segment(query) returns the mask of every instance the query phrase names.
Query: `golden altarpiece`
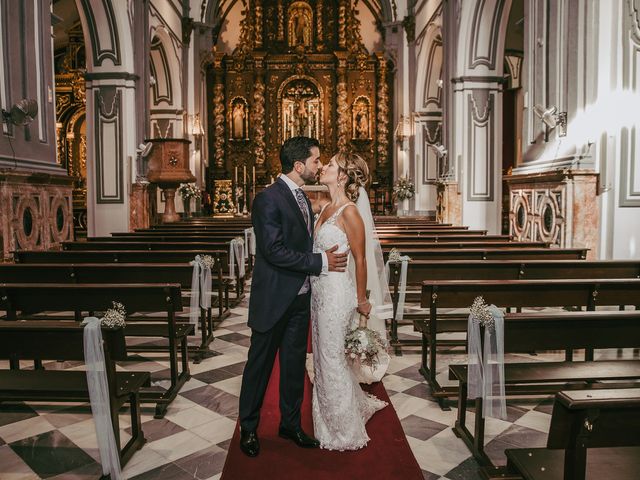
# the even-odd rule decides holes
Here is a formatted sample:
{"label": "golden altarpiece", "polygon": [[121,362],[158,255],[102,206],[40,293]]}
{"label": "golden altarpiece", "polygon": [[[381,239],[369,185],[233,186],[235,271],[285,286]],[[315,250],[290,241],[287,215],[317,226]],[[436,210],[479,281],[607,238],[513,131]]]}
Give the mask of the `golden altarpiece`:
{"label": "golden altarpiece", "polygon": [[320,141],[323,161],[339,150],[350,149],[368,160],[374,181],[388,189],[391,182],[392,170],[390,158],[390,84],[391,66],[382,52],[368,52],[362,41],[356,2],[319,0],[312,1],[256,0],[249,5],[244,4],[239,43],[231,55],[213,51],[209,59],[208,71],[209,139],[209,192],[217,180],[231,179],[240,188],[238,198],[243,198],[242,187],[254,190],[266,184],[280,172],[279,149],[285,139],[298,135],[313,136]]}

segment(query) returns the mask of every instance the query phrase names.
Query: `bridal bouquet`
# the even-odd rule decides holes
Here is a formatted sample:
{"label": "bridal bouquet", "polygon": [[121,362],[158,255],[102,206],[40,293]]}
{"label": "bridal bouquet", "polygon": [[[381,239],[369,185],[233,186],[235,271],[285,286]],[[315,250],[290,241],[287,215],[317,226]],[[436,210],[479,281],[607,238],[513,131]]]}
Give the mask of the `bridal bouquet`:
{"label": "bridal bouquet", "polygon": [[345,338],[345,353],[350,361],[369,367],[373,371],[380,363],[379,355],[386,352],[386,343],[382,338],[379,332],[370,329],[365,327],[357,327],[348,333]]}

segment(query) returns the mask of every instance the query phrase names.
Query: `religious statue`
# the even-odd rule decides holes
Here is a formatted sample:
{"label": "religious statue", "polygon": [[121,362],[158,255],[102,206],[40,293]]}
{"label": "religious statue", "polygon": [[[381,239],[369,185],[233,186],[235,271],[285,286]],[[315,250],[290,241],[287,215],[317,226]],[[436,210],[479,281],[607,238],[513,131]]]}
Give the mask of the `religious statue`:
{"label": "religious statue", "polygon": [[294,127],[296,135],[302,136],[307,134],[307,130],[309,122],[308,116],[307,105],[303,98],[299,98],[297,101],[296,106],[294,122]]}
{"label": "religious statue", "polygon": [[352,116],[353,134],[352,138],[356,140],[371,140],[370,123],[370,105],[369,101],[366,97],[362,96],[355,101],[352,107]]}
{"label": "religious statue", "polygon": [[360,104],[355,117],[355,121],[356,139],[366,139],[370,138],[369,133],[369,126],[368,109],[365,104]]}
{"label": "religious statue", "polygon": [[288,43],[290,47],[310,47],[312,42],[312,33],[311,31],[313,14],[309,5],[305,2],[294,2],[289,8],[288,15]]}
{"label": "religious statue", "polygon": [[249,125],[248,108],[246,100],[242,97],[235,97],[230,104],[229,122],[230,138],[233,140],[248,140],[248,129]]}

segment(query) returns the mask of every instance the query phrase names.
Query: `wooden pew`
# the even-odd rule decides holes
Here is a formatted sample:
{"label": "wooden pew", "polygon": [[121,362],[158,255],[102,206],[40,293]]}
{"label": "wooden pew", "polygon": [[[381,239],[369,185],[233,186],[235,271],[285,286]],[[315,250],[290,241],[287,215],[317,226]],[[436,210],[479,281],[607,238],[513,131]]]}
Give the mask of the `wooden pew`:
{"label": "wooden pew", "polygon": [[[158,337],[169,339],[170,386],[167,391],[143,390],[141,396],[141,403],[156,403],[155,418],[163,418],[169,404],[176,396],[183,384],[190,378],[187,348],[187,336],[193,331],[193,325],[186,323],[177,323],[175,314],[182,311],[182,298],[179,284],[24,284],[4,283],[0,285],[0,310],[6,311],[7,320],[16,320],[19,311],[22,319],[28,313],[49,311],[62,312],[74,312],[75,321],[81,321],[85,312],[105,311],[110,308],[112,300],[124,304],[128,317],[128,322],[125,328],[125,336]],[[130,322],[132,313],[149,313],[164,311],[167,317],[143,317]],[[166,351],[167,348],[137,346],[129,350],[152,351]],[[181,370],[178,364],[178,347],[181,354]]]}
{"label": "wooden pew", "polygon": [[598,479],[635,480],[640,476],[640,404],[640,388],[619,389],[568,391],[556,394],[547,444],[547,448],[507,449],[507,472],[520,474],[526,480],[573,480]]}
{"label": "wooden pew", "polygon": [[[636,348],[640,345],[640,311],[590,311],[586,312],[557,312],[513,313],[505,315],[504,332],[504,354],[549,350],[577,349]],[[504,363],[506,396],[521,395],[546,394],[567,388],[566,382],[579,382],[578,386],[584,387],[584,383],[606,380],[629,381],[640,379],[640,361],[635,360],[613,361]],[[454,429],[455,434],[463,440],[480,464],[487,465],[492,464],[484,451],[484,440],[485,420],[482,414],[482,399],[475,399],[475,423],[473,435],[466,426],[467,394],[467,364],[451,364],[449,368],[450,378],[458,380],[458,414]]]}
{"label": "wooden pew", "polygon": [[[558,278],[640,278],[640,260],[604,261],[564,260],[489,260],[469,261],[413,260],[408,264],[405,300],[408,304],[420,302],[422,284],[423,280],[510,280]],[[401,262],[390,262],[389,286],[396,312],[400,289]],[[398,322],[392,320],[390,334],[392,346],[401,345],[397,337]],[[416,319],[425,318],[423,313],[404,314],[404,324],[411,323]]]}
{"label": "wooden pew", "polygon": [[[146,442],[142,429],[140,411],[140,389],[149,383],[150,376],[149,372],[116,372],[115,362],[127,360],[127,352],[123,328],[109,329],[104,328],[102,331],[109,402],[114,434],[119,450],[121,464],[125,465],[131,457]],[[21,360],[31,360],[41,362],[45,360],[59,360],[84,361],[83,331],[85,327],[72,322],[28,321],[0,321],[0,359],[8,360],[15,364]],[[85,371],[55,370],[13,370],[0,370],[0,402],[86,402],[90,400]],[[128,403],[130,408],[132,437],[122,448],[120,439],[119,409]]]}
{"label": "wooden pew", "polygon": [[467,320],[457,315],[453,319],[442,318],[438,314],[438,308],[469,308],[477,296],[483,296],[487,304],[494,304],[500,308],[545,307],[584,307],[588,310],[595,310],[596,306],[606,306],[637,305],[640,301],[640,279],[548,279],[544,280],[455,280],[424,281],[422,286],[421,307],[429,309],[428,319],[413,323],[422,336],[422,365],[420,370],[431,387],[432,394],[443,407],[443,398],[456,396],[456,389],[442,387],[436,379],[436,343],[438,332],[466,331]]}
{"label": "wooden pew", "polygon": [[[143,283],[180,283],[182,292],[193,289],[191,284],[193,267],[188,264],[147,264],[143,263],[129,264],[114,263],[110,264],[20,264],[0,264],[0,283]],[[201,345],[195,349],[194,362],[198,363],[212,354],[208,347],[213,340],[213,321],[211,308],[200,311],[201,335]],[[211,291],[217,291],[218,301],[218,311],[217,320],[220,321],[229,315],[228,283],[223,280],[220,266],[214,266],[212,273],[212,280]]]}
{"label": "wooden pew", "polygon": [[[110,249],[106,250],[78,250],[44,251],[21,250],[12,252],[15,263],[60,263],[64,264],[77,263],[175,263],[189,264],[197,255],[211,255],[223,267],[228,265],[228,250],[142,250],[132,248],[125,250]],[[243,297],[243,282],[239,280],[239,274],[237,271],[235,280],[236,286],[235,290],[236,296],[233,302],[238,303]]]}
{"label": "wooden pew", "polygon": [[522,250],[527,249],[549,249],[549,244],[542,242],[515,242],[500,240],[468,240],[444,242],[440,241],[436,242],[425,240],[421,238],[414,237],[397,240],[397,238],[382,238],[379,240],[383,250],[390,248],[397,248],[401,252],[405,252],[406,250],[419,249],[425,250],[434,249],[442,250],[461,249],[467,250],[482,249]]}
{"label": "wooden pew", "polygon": [[[574,248],[569,249],[551,248],[513,248],[505,249],[497,246],[494,248],[485,248],[473,249],[469,248],[461,249],[456,248],[452,249],[435,249],[427,247],[406,249],[401,247],[400,251],[402,255],[407,255],[416,260],[501,260],[566,259],[586,259],[588,249]],[[382,245],[383,255],[387,258],[389,253],[394,245]]]}

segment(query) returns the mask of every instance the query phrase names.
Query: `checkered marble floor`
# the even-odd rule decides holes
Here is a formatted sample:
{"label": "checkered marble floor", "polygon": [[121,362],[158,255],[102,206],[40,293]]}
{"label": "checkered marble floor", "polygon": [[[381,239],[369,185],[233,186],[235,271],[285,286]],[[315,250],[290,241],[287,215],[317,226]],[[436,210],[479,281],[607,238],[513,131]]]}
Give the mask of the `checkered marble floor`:
{"label": "checkered marble floor", "polygon": [[[143,406],[143,429],[148,442],[133,456],[124,469],[127,478],[139,480],[219,479],[236,423],[241,377],[250,341],[250,331],[247,327],[247,303],[246,299],[217,327],[211,348],[216,354],[197,365],[190,363],[192,377],[185,385],[163,419],[154,419],[152,405]],[[0,404],[0,479],[7,480],[47,478],[68,480],[96,478],[100,473],[99,456],[90,407],[86,404]],[[436,402],[430,399],[429,390],[418,370],[420,356],[418,351],[406,348],[402,356],[393,356],[389,371],[383,382],[400,419],[409,443],[426,479],[473,480],[478,478],[477,465],[465,445],[452,432],[457,411],[453,402],[450,411],[442,411]],[[509,401],[507,421],[488,419],[486,427],[486,451],[496,463],[505,464],[504,448],[545,446],[551,416],[551,398],[537,398]],[[121,365],[122,370],[150,370],[157,385],[165,384],[169,373],[166,355],[146,355]],[[549,361],[564,358],[560,352],[534,356],[509,354],[506,361]],[[464,354],[441,354],[439,376],[443,383],[447,383],[447,365],[451,362],[465,362]],[[121,437],[125,443],[129,437],[129,418],[126,410],[120,413]],[[45,368],[83,368],[78,364],[50,362]],[[402,327],[399,332],[404,336],[415,335],[410,327]],[[617,352],[606,351],[600,354],[616,358]],[[629,350],[622,353],[625,358],[631,358],[635,353]],[[468,413],[468,422],[472,425],[474,413]]]}

